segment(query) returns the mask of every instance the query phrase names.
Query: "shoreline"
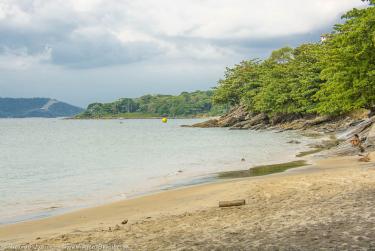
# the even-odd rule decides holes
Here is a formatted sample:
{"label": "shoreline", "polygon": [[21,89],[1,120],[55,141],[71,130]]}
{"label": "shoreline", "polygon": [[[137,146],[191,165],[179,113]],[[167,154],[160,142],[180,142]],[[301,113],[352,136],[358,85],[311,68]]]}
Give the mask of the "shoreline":
{"label": "shoreline", "polygon": [[204,184],[210,184],[221,181],[217,178],[215,172],[210,175],[202,175],[194,177],[187,178],[179,180],[175,180],[174,182],[162,185],[152,190],[144,191],[135,193],[130,195],[125,198],[120,198],[119,199],[120,195],[115,195],[111,196],[110,195],[111,199],[107,199],[104,203],[88,203],[76,206],[54,207],[42,209],[32,213],[18,215],[18,216],[6,218],[0,222],[0,228],[5,227],[11,225],[41,220],[76,212],[82,210],[99,207],[107,205],[114,203],[128,200],[135,199],[167,191],[178,189],[188,188],[194,186],[198,186]]}
{"label": "shoreline", "polygon": [[[76,212],[82,210],[98,207],[118,202],[142,197],[166,191],[178,189],[188,188],[192,186],[222,182],[222,178],[219,177],[220,173],[229,172],[235,172],[249,169],[239,169],[235,167],[230,169],[215,172],[195,174],[188,176],[176,177],[171,182],[160,184],[148,190],[140,191],[131,194],[127,194],[125,198],[117,193],[108,196],[108,198],[98,203],[92,201],[88,201],[79,205],[72,205],[54,206],[38,209],[29,213],[23,213],[15,216],[11,216],[1,220],[0,227],[2,227],[10,225],[36,221],[50,218]],[[297,157],[298,153],[311,148],[307,142],[305,144],[301,144],[298,150],[292,152],[292,151],[285,155],[285,159],[279,160],[278,161],[272,160],[264,161],[257,164],[259,165],[250,165],[251,169],[260,165],[271,165],[301,160],[301,158]],[[230,165],[235,166],[235,162]],[[271,174],[267,174],[263,176],[270,175]],[[277,131],[273,132],[277,134]]]}
{"label": "shoreline", "polygon": [[[200,232],[199,228],[185,228],[187,224],[200,225],[202,220],[207,221],[209,226],[214,227],[210,231],[220,230],[224,233],[234,231],[224,227],[216,228],[224,222],[237,227],[249,224],[254,228],[254,222],[242,218],[242,213],[251,213],[251,217],[261,217],[256,221],[269,220],[274,223],[281,221],[288,225],[288,220],[283,217],[272,220],[282,207],[293,206],[295,212],[299,210],[299,205],[303,205],[303,209],[306,205],[319,206],[318,218],[336,212],[341,203],[359,203],[355,198],[356,191],[373,188],[375,184],[375,162],[367,163],[358,162],[358,157],[331,157],[318,160],[310,166],[288,170],[286,172],[263,176],[225,180],[213,183],[196,185],[169,190],[86,209],[38,220],[0,226],[0,248],[12,245],[22,244],[45,245],[56,245],[86,243],[106,245],[115,239],[123,244],[138,250],[155,250],[159,248],[171,249],[171,243],[161,243],[159,239],[172,238],[173,231],[183,231],[177,240],[183,247],[188,247],[184,241],[191,238],[188,233]],[[218,200],[246,199],[246,206],[236,208],[218,209]],[[337,204],[327,204],[323,201],[346,194],[346,190],[353,197],[337,200]],[[364,216],[373,217],[360,205],[356,205],[357,209],[362,211]],[[312,217],[303,211],[303,216],[287,210],[297,217]],[[295,227],[308,224],[308,220],[303,223],[294,224],[290,227]],[[223,218],[217,218],[217,214],[221,214]],[[229,245],[228,241],[219,245]],[[127,219],[127,224],[120,223]],[[353,207],[344,206],[349,210]],[[97,240],[91,237],[97,235]],[[119,239],[119,234],[124,236]],[[369,222],[357,222],[363,224]],[[164,230],[155,230],[160,228]]]}
{"label": "shoreline", "polygon": [[162,116],[158,116],[146,117],[148,116],[142,117],[143,116],[137,117],[124,117],[118,116],[120,117],[115,116],[111,117],[111,116],[107,117],[77,117],[68,117],[63,119],[70,120],[135,120],[139,119],[140,120],[146,120],[148,119],[153,120],[165,118],[172,120],[176,119],[179,120],[201,119],[204,120],[211,119],[215,119],[219,117],[220,116],[194,116],[188,117],[190,116],[176,117]]}
{"label": "shoreline", "polygon": [[[103,210],[115,208],[119,205],[126,204],[138,204],[138,201],[158,199],[161,197],[166,198],[171,194],[186,192],[196,191],[206,187],[229,183],[234,183],[243,180],[253,180],[264,179],[268,177],[289,175],[291,173],[292,175],[294,171],[300,171],[312,168],[312,166],[308,165],[306,166],[302,166],[296,169],[291,169],[281,172],[259,176],[250,177],[224,178],[219,178],[217,173],[213,173],[209,181],[203,181],[202,183],[190,184],[179,186],[174,186],[170,184],[167,186],[172,186],[172,188],[161,189],[137,195],[124,199],[112,201],[104,204],[92,206],[76,208],[71,211],[66,211],[62,208],[65,212],[58,214],[50,215],[45,217],[23,220],[16,222],[1,224],[0,227],[0,249],[1,247],[1,242],[4,241],[4,233],[8,232],[7,235],[13,235],[12,230],[16,230],[17,233],[20,228],[24,228],[31,225],[38,225],[42,226],[46,224],[49,225],[49,222],[57,222],[61,219],[67,219],[74,222],[78,220],[77,218],[84,218],[82,215],[99,212]],[[236,173],[236,170],[232,171]],[[42,211],[40,214],[44,214]]]}
{"label": "shoreline", "polygon": [[[122,198],[118,195],[111,196],[111,199],[106,200],[104,203],[90,203],[74,206],[67,206],[46,208],[33,212],[3,219],[0,223],[0,228],[11,225],[36,221],[50,218],[76,212],[82,210],[94,208],[128,200],[130,200],[165,192],[180,189],[188,188],[196,186],[213,184],[243,178],[249,178],[251,177],[235,177],[231,178],[225,177],[219,177],[225,173],[233,173],[247,171],[250,169],[241,170],[221,171],[207,174],[203,174],[174,180],[173,182],[161,185],[150,190],[139,192],[126,196],[126,198]],[[276,174],[280,174],[288,171],[288,169],[284,171],[278,172],[255,176],[250,178],[260,177],[259,178]],[[298,168],[308,167],[311,164],[307,164],[297,167]],[[281,165],[290,163],[294,161],[282,162]],[[267,164],[262,166],[275,165],[273,164]],[[254,166],[254,168],[259,166]]]}

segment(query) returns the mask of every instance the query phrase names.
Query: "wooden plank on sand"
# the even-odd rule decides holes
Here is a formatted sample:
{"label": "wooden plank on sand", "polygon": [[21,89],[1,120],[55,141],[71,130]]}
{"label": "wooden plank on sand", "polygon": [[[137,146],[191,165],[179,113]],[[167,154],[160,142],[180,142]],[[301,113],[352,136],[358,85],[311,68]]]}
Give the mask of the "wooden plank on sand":
{"label": "wooden plank on sand", "polygon": [[237,206],[241,206],[246,204],[245,200],[235,200],[231,201],[219,201],[219,207],[228,207]]}

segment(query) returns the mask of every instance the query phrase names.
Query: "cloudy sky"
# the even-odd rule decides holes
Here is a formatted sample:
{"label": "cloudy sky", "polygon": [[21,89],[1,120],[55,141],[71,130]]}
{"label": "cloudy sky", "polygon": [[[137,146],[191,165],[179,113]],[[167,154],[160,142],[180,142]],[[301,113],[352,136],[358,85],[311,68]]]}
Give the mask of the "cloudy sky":
{"label": "cloudy sky", "polygon": [[82,106],[95,101],[106,102],[122,97],[134,97],[149,93],[162,93],[175,94],[185,90],[208,89],[216,85],[216,81],[222,76],[226,66],[230,66],[244,59],[267,56],[272,50],[286,45],[295,46],[300,43],[318,41],[320,34],[331,30],[332,24],[336,23],[344,12],[354,7],[364,6],[359,0],[192,0],[0,0],[0,97],[51,97]]}

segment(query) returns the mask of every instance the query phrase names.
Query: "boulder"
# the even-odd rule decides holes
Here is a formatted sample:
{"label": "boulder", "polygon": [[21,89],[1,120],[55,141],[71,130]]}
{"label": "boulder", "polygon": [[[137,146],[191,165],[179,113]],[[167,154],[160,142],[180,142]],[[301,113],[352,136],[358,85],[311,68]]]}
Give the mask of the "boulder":
{"label": "boulder", "polygon": [[374,122],[371,126],[369,131],[367,135],[366,144],[371,145],[375,145],[375,124]]}
{"label": "boulder", "polygon": [[261,124],[267,124],[269,123],[269,119],[267,115],[263,113],[261,113],[253,117],[249,120],[248,125],[249,127]]}
{"label": "boulder", "polygon": [[278,114],[280,115],[275,115],[270,119],[270,123],[273,125],[277,125],[277,124],[289,122],[302,118],[302,115],[296,114],[286,114],[288,115],[282,114]]}
{"label": "boulder", "polygon": [[287,143],[292,144],[300,144],[301,142],[297,140],[290,140],[292,141],[288,141]]}
{"label": "boulder", "polygon": [[230,128],[232,129],[241,129],[248,128],[249,121],[247,120],[243,121],[237,123]]}
{"label": "boulder", "polygon": [[219,120],[218,123],[219,127],[229,127],[234,125],[240,121],[242,121],[239,118],[235,117],[228,117],[222,120]]}
{"label": "boulder", "polygon": [[245,120],[249,113],[247,112],[245,107],[243,106],[239,106],[234,108],[229,112],[229,113],[223,116],[218,119],[218,125],[221,127],[230,127],[235,125],[236,124]]}
{"label": "boulder", "polygon": [[350,128],[346,131],[340,135],[338,135],[338,139],[341,143],[330,152],[333,155],[343,156],[346,155],[354,155],[359,154],[359,149],[356,147],[352,147],[350,140],[352,139],[355,134],[358,134],[360,138],[365,140],[363,145],[366,151],[373,151],[375,148],[375,116],[360,123],[352,128]]}
{"label": "boulder", "polygon": [[332,118],[329,116],[319,116],[315,118],[314,119],[308,120],[304,123],[303,127],[309,127],[321,124],[325,122],[327,122],[331,120]]}
{"label": "boulder", "polygon": [[206,121],[192,125],[191,127],[206,128],[219,127],[218,123],[218,119],[213,119]]}
{"label": "boulder", "polygon": [[219,118],[215,119],[213,119],[200,123],[195,124],[190,127],[193,127],[207,128],[214,127],[230,127],[236,124],[245,120],[249,113],[247,112],[245,107],[243,106],[239,106],[232,108],[228,114],[224,115]]}

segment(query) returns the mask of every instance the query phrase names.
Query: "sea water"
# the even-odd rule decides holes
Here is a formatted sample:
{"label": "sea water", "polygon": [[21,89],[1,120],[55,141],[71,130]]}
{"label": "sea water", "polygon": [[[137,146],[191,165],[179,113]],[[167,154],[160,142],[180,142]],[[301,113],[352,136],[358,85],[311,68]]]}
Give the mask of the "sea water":
{"label": "sea water", "polygon": [[[77,120],[55,119],[0,119],[0,224],[9,223],[48,216],[77,208],[91,206],[146,193],[183,185],[209,181],[215,172],[243,169],[259,164],[278,163],[292,159],[309,141],[294,132],[277,133],[269,131],[229,130],[225,128],[214,128],[206,129],[181,127],[181,125],[200,122],[203,120],[172,119],[165,123],[155,119],[123,120]],[[286,142],[297,138],[303,144],[291,144]]]}

